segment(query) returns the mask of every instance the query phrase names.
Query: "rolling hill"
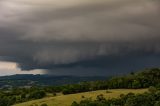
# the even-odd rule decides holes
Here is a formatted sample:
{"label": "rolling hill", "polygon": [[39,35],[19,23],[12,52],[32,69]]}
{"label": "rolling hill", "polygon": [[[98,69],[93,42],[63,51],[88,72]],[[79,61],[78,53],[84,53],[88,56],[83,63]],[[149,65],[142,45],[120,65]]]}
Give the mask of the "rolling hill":
{"label": "rolling hill", "polygon": [[73,101],[79,102],[80,101],[84,98],[90,98],[94,99],[98,96],[97,95],[103,94],[106,99],[111,98],[116,98],[120,96],[120,94],[127,94],[131,92],[131,93],[135,93],[135,94],[139,93],[143,93],[147,91],[147,89],[113,89],[111,90],[100,90],[89,92],[81,93],[73,94],[65,95],[61,95],[53,97],[47,97],[42,99],[36,100],[31,101],[19,104],[13,105],[16,106],[40,106],[40,105],[45,103],[46,104],[49,106],[69,106],[71,105]]}

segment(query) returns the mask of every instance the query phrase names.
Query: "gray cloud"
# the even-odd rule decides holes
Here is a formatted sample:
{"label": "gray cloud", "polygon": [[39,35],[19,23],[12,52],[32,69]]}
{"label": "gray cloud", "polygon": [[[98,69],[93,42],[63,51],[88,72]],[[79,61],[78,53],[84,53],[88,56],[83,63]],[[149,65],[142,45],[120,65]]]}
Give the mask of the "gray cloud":
{"label": "gray cloud", "polygon": [[[99,0],[92,1],[90,0],[65,0],[62,2],[55,0],[46,0],[48,1],[37,0],[33,1],[29,0],[1,0],[0,3],[0,56],[6,57],[2,60],[12,61],[17,62],[21,68],[27,70],[41,68],[54,70],[64,70],[64,67],[70,67],[69,70],[72,67],[82,67],[79,69],[84,69],[88,61],[94,61],[92,64],[96,63],[99,58],[104,57],[103,61],[111,57],[110,61],[105,64],[105,68],[102,70],[112,70],[112,68],[107,68],[112,64],[119,65],[115,62],[111,63],[109,62],[117,59],[114,58],[118,58],[118,62],[126,64],[118,57],[124,57],[126,62],[130,61],[132,62],[133,58],[128,57],[128,55],[137,59],[137,61],[141,61],[138,59],[142,54],[147,55],[145,58],[149,57],[147,54],[152,55],[151,57],[155,57],[155,56],[160,54],[160,48],[159,50],[160,42],[160,29],[160,21],[159,23],[160,15],[160,2],[157,0]],[[98,70],[98,64],[94,65],[89,65],[89,70]],[[146,66],[143,60],[146,60],[142,58],[142,66]],[[135,58],[133,53],[137,55]],[[155,66],[159,66],[156,63]],[[152,63],[154,60],[152,58]]]}

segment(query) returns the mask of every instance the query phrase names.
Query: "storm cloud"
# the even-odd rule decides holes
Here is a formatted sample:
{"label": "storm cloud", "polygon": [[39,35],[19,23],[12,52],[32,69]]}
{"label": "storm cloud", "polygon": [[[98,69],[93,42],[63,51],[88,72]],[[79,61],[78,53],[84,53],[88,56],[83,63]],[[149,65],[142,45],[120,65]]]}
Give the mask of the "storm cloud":
{"label": "storm cloud", "polygon": [[65,0],[61,1],[55,0],[5,0],[1,0],[0,5],[0,59],[4,61],[16,62],[22,70],[43,69],[47,69],[48,73],[67,74],[75,74],[73,75],[88,74],[99,75],[117,73],[125,73],[133,70],[134,69],[150,67],[160,67],[160,20],[160,1],[156,0]]}

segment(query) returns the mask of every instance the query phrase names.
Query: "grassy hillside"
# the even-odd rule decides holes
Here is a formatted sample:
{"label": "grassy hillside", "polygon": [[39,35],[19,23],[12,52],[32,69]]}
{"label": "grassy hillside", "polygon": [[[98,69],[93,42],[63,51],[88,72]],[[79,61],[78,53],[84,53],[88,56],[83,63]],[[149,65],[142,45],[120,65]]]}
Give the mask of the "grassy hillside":
{"label": "grassy hillside", "polygon": [[94,99],[98,96],[97,95],[103,94],[105,98],[116,98],[120,96],[120,94],[127,94],[131,92],[136,94],[139,93],[145,93],[143,92],[147,91],[147,89],[115,89],[111,90],[100,90],[91,92],[79,93],[77,94],[63,95],[52,97],[45,98],[43,99],[35,100],[19,104],[13,106],[37,106],[33,104],[38,104],[38,106],[39,106],[44,103],[48,104],[48,106],[70,106],[73,101],[77,101],[78,102],[82,100],[83,99],[82,96],[86,97],[84,98],[88,98],[92,97],[90,98]]}

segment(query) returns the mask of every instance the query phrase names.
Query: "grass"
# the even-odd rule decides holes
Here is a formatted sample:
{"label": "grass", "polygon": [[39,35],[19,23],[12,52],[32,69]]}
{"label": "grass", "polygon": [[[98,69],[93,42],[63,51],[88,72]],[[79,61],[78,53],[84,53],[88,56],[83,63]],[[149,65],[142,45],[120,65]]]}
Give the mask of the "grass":
{"label": "grass", "polygon": [[83,99],[82,97],[86,98],[90,98],[94,99],[98,96],[97,95],[103,94],[106,99],[112,98],[116,98],[120,96],[120,94],[127,94],[131,92],[136,94],[141,93],[143,93],[147,91],[147,89],[114,89],[110,90],[101,90],[89,92],[81,93],[66,95],[61,95],[53,97],[48,97],[43,99],[35,100],[19,104],[13,106],[32,106],[30,105],[37,106],[33,104],[38,104],[38,106],[39,106],[44,103],[45,103],[49,106],[69,106],[71,105],[73,101],[77,101],[78,102],[82,100]]}

